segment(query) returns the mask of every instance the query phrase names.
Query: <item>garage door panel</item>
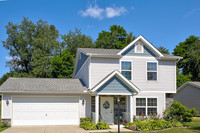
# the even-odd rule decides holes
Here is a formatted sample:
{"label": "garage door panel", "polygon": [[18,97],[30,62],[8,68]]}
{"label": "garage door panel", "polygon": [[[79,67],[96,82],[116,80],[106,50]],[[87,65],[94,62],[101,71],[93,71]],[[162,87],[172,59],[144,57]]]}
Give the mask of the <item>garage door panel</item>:
{"label": "garage door panel", "polygon": [[62,98],[49,98],[51,97],[43,98],[39,97],[35,98],[22,97],[24,98],[13,98],[13,125],[77,125],[79,120],[78,113],[78,98]]}

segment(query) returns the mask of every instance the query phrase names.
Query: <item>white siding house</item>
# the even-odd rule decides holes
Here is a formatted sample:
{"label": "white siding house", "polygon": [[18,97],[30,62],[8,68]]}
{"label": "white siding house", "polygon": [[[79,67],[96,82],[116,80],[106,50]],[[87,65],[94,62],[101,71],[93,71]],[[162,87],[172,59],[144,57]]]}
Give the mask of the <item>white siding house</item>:
{"label": "white siding house", "polygon": [[77,51],[72,79],[62,79],[18,78],[10,78],[0,87],[0,91],[2,95],[2,120],[8,122],[11,126],[24,125],[78,125],[80,118],[93,116],[93,118],[96,124],[99,119],[99,115],[101,115],[102,119],[110,124],[116,124],[115,116],[117,115],[117,108],[116,99],[118,96],[121,100],[120,107],[120,113],[123,114],[123,119],[133,122],[133,116],[143,116],[156,115],[163,116],[163,112],[166,108],[166,94],[171,93],[176,93],[176,62],[181,59],[181,57],[169,55],[165,55],[161,53],[141,35],[132,42],[123,49],[107,49],[85,48],[78,48]]}

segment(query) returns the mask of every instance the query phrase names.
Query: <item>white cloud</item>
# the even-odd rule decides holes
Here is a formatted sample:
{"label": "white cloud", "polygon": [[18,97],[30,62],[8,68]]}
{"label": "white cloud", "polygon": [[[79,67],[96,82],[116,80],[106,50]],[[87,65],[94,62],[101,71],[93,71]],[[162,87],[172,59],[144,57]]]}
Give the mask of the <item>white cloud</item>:
{"label": "white cloud", "polygon": [[100,8],[96,5],[94,7],[90,6],[84,11],[81,10],[80,12],[81,16],[85,17],[89,17],[87,16],[97,19],[103,19],[103,15],[104,9]]}
{"label": "white cloud", "polygon": [[80,16],[86,17],[90,17],[95,19],[99,19],[100,20],[104,18],[111,18],[123,15],[126,11],[127,13],[127,9],[124,7],[123,6],[119,7],[113,6],[114,7],[109,7],[101,8],[97,5],[94,6],[94,7],[90,5],[85,11],[81,10],[79,13],[82,15]]}
{"label": "white cloud", "polygon": [[184,17],[188,17],[195,13],[196,12],[200,11],[200,8],[195,8],[193,9],[184,15]]}
{"label": "white cloud", "polygon": [[106,15],[107,18],[111,18],[115,17],[120,16],[126,12],[128,11],[122,6],[123,7],[108,7],[105,9]]}
{"label": "white cloud", "polygon": [[13,59],[12,57],[8,56],[6,56],[5,59],[9,61]]}

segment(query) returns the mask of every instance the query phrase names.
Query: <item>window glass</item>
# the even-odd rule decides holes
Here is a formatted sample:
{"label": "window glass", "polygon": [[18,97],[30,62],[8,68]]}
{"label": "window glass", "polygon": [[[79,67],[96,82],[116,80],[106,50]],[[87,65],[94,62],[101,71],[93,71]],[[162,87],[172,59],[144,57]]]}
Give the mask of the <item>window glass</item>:
{"label": "window glass", "polygon": [[139,116],[146,116],[146,108],[136,108],[136,115]]}
{"label": "window glass", "polygon": [[157,108],[148,108],[148,115],[157,115]]}
{"label": "window glass", "polygon": [[121,64],[121,72],[123,76],[124,76],[129,80],[131,80],[132,76],[131,77],[132,73],[132,63],[129,61],[122,61]]}
{"label": "window glass", "polygon": [[148,106],[157,106],[157,99],[155,98],[148,98]]}
{"label": "window glass", "polygon": [[136,106],[146,106],[146,99],[144,98],[136,98]]}
{"label": "window glass", "polygon": [[147,80],[157,80],[157,62],[147,62]]}

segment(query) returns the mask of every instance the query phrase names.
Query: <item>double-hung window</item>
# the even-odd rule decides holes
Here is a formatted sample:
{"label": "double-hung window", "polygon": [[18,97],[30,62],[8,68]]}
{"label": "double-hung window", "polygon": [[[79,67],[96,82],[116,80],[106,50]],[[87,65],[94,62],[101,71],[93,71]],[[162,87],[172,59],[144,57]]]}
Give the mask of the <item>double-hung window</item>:
{"label": "double-hung window", "polygon": [[157,62],[147,62],[147,80],[150,80],[157,81]]}
{"label": "double-hung window", "polygon": [[146,115],[150,116],[153,115],[157,115],[157,98],[136,98],[136,115],[139,116],[148,116]]}
{"label": "double-hung window", "polygon": [[132,78],[131,74],[132,76],[132,65],[131,61],[121,61],[121,71],[122,75],[126,77],[128,80],[131,80]]}

